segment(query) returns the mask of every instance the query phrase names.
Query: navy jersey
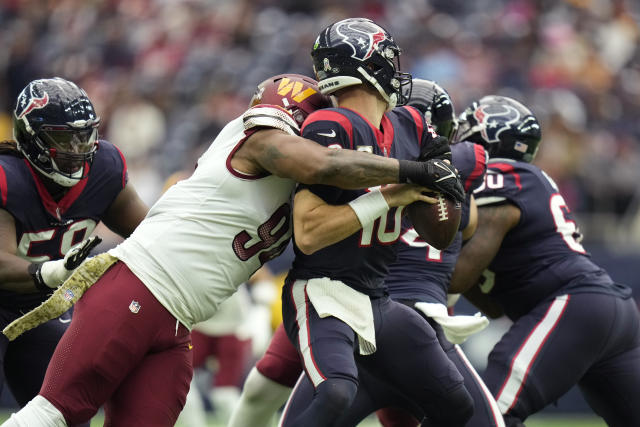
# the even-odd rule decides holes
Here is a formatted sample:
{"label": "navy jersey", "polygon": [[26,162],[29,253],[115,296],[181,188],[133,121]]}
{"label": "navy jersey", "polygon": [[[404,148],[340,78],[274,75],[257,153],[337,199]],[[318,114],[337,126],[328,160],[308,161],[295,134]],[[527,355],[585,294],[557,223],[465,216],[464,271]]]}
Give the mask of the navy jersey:
{"label": "navy jersey", "polygon": [[557,186],[545,172],[532,164],[506,159],[492,159],[489,163],[484,184],[475,193],[478,206],[508,202],[518,207],[521,213],[520,222],[507,233],[498,252],[490,265],[480,289],[496,298],[511,319],[516,319],[531,309],[542,300],[562,294],[570,293],[593,292],[617,295],[625,298],[631,295],[630,288],[614,283],[608,274],[593,262],[579,240],[580,235],[573,217]]}
{"label": "navy jersey", "polygon": [[[386,215],[343,240],[318,251],[311,255],[304,255],[294,244],[295,258],[290,275],[291,279],[309,279],[317,277],[329,277],[370,295],[384,294],[384,279],[388,270],[387,265],[396,258],[394,244],[400,236],[401,228],[402,208],[391,208]],[[399,159],[415,160],[419,155],[421,145],[431,143],[436,134],[426,122],[422,114],[412,107],[400,107],[384,114],[381,123],[381,130],[374,127],[370,122],[354,111],[346,108],[333,108],[316,111],[307,118],[302,129],[303,136],[331,148],[356,150]],[[302,185],[298,187],[308,189],[328,203],[334,205],[345,204],[365,193],[366,190],[343,190],[335,187],[319,185]]]}
{"label": "navy jersey", "polygon": [[[69,249],[89,236],[115,198],[123,188],[127,180],[126,164],[123,156],[115,146],[106,141],[100,141],[88,177],[69,189],[66,195],[57,203],[46,190],[37,172],[22,156],[9,154],[0,155],[0,207],[10,213],[14,218],[16,230],[17,256],[32,262],[43,262],[62,258]],[[42,293],[21,294],[0,290],[0,306],[12,309],[27,309],[36,306],[47,297]]]}
{"label": "navy jersey", "polygon": [[444,250],[435,249],[421,239],[411,224],[408,218],[404,217],[402,234],[398,244],[398,254],[397,261],[390,266],[389,274],[386,280],[390,296],[395,299],[409,299],[427,302],[446,303],[447,291],[457,258],[461,249],[462,241],[462,230],[469,224],[469,216],[470,198],[473,190],[479,187],[483,182],[487,164],[487,154],[482,146],[468,142],[463,142],[451,145],[453,164],[458,170],[466,191],[466,199],[462,207],[462,215],[458,233],[452,243]]}

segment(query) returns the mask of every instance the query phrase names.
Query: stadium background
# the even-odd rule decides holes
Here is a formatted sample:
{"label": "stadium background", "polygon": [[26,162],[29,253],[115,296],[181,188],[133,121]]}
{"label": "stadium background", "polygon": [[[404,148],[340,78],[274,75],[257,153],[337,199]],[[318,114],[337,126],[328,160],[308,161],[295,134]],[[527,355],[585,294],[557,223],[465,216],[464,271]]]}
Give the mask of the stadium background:
{"label": "stadium background", "polygon": [[[640,2],[629,0],[402,0],[396,1],[314,0],[2,0],[0,10],[0,139],[11,138],[11,110],[18,92],[33,78],[59,76],[75,81],[89,93],[102,119],[101,136],[119,146],[127,157],[131,179],[145,201],[152,203],[159,196],[164,180],[175,171],[192,168],[197,157],[227,122],[243,112],[255,85],[270,75],[288,72],[312,75],[309,52],[317,33],[329,23],[350,16],[368,16],[387,28],[402,48],[401,67],[416,77],[436,80],[450,92],[458,113],[471,101],[491,92],[511,96],[530,106],[543,124],[543,142],[536,162],[557,181],[571,209],[578,215],[587,248],[616,280],[633,285],[635,298],[640,301],[640,16]],[[544,414],[590,412],[575,389]],[[478,363],[501,324],[496,321],[495,326],[468,344]],[[104,245],[113,245],[116,241],[111,237]],[[287,267],[282,261],[273,268]],[[105,229],[96,232],[109,236]]]}

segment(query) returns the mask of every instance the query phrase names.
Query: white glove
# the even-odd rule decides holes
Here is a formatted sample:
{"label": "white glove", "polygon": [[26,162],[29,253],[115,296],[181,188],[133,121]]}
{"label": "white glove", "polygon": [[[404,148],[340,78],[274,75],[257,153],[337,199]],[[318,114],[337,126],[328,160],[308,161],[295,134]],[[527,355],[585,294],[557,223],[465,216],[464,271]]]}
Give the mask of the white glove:
{"label": "white glove", "polygon": [[447,339],[454,344],[461,344],[470,336],[482,330],[488,326],[489,320],[479,312],[472,316],[464,315],[449,316],[446,308],[444,304],[417,302],[414,307],[437,322],[442,328]]}
{"label": "white glove", "polygon": [[93,248],[99,244],[102,240],[99,236],[92,236],[72,247],[65,255],[63,259],[48,261],[41,264],[30,264],[29,271],[32,275],[37,288],[44,291],[50,289],[54,289],[61,285],[71,274],[88,256]]}
{"label": "white glove", "polygon": [[456,293],[450,294],[452,293],[448,294],[447,295],[447,307],[450,308],[454,307],[454,306],[458,301],[461,295],[460,293]]}

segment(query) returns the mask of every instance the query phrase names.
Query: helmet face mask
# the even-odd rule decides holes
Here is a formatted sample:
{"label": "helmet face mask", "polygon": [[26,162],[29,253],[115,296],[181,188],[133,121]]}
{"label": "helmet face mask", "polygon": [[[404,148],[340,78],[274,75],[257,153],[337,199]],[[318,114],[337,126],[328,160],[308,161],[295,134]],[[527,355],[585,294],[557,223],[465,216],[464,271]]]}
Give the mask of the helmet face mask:
{"label": "helmet face mask", "polygon": [[97,130],[100,119],[95,113],[93,106],[85,92],[73,83],[60,78],[35,80],[26,86],[18,97],[13,117],[14,136],[19,150],[34,168],[41,174],[61,186],[71,187],[87,176],[97,148]]}
{"label": "helmet face mask", "polygon": [[512,159],[527,162],[532,162],[536,156],[541,138],[541,130],[538,120],[528,108],[512,98],[490,95],[475,101],[463,111],[459,119],[459,126],[455,137],[456,141],[468,141],[482,144],[492,158],[499,157]]}
{"label": "helmet face mask", "polygon": [[424,114],[428,123],[432,125],[438,134],[451,140],[457,129],[458,125],[454,107],[448,92],[434,81],[415,78],[413,80],[413,89],[407,104],[416,108]]}
{"label": "helmet face mask", "polygon": [[277,105],[289,111],[292,115],[299,126],[301,126],[307,116],[317,109],[332,107],[331,99],[321,93],[317,83],[314,79],[298,74],[283,74],[268,78],[258,85],[250,102],[250,106],[254,106],[260,104],[268,104]]}
{"label": "helmet face mask", "polygon": [[335,23],[323,30],[317,38],[311,53],[315,73],[318,79],[321,93],[330,94],[345,87],[367,83],[377,90],[388,105],[388,109],[401,105],[405,105],[411,92],[411,74],[400,72],[399,56],[402,52],[389,33],[369,19],[361,18],[350,18]]}

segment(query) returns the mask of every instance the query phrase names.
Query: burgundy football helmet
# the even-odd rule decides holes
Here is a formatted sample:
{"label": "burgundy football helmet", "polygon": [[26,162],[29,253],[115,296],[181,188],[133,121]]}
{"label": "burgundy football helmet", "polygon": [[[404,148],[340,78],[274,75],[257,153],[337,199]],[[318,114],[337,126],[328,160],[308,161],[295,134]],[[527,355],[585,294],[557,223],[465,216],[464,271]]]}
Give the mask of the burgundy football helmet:
{"label": "burgundy football helmet", "polygon": [[250,102],[250,106],[254,106],[260,104],[269,104],[281,106],[292,114],[292,115],[300,127],[307,116],[317,109],[331,107],[332,104],[328,96],[321,94],[316,81],[306,76],[297,74],[282,74],[276,76],[270,77],[259,84]]}

